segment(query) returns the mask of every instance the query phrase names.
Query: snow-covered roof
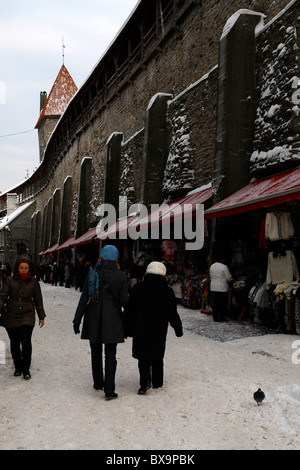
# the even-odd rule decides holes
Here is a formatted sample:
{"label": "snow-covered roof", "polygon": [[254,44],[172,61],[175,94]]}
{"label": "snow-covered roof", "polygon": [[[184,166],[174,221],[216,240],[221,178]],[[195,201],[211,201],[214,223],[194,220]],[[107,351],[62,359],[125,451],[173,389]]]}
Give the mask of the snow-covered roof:
{"label": "snow-covered roof", "polygon": [[36,201],[31,201],[21,206],[8,216],[5,216],[0,222],[0,230],[2,230],[6,227],[14,220],[31,205]]}
{"label": "snow-covered roof", "polygon": [[44,116],[56,116],[60,117],[64,112],[73,96],[77,93],[77,87],[73,79],[65,66],[63,65],[60,70],[50,92],[50,93],[42,110],[35,128],[38,128]]}

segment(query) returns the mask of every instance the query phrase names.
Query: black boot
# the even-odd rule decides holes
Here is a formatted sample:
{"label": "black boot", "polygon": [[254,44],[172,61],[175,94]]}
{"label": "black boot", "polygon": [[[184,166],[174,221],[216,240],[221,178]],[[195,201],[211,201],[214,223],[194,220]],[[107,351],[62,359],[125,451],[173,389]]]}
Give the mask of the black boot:
{"label": "black boot", "polygon": [[151,386],[149,382],[146,386],[141,386],[138,391],[137,394],[142,395],[146,394],[147,391]]}
{"label": "black boot", "polygon": [[21,376],[23,369],[23,364],[22,359],[16,359],[18,360],[14,360],[14,364],[15,368],[14,376],[19,377],[17,376]]}
{"label": "black boot", "polygon": [[106,392],[105,394],[105,398],[106,400],[110,400],[114,399],[118,397],[118,394],[114,392]]}

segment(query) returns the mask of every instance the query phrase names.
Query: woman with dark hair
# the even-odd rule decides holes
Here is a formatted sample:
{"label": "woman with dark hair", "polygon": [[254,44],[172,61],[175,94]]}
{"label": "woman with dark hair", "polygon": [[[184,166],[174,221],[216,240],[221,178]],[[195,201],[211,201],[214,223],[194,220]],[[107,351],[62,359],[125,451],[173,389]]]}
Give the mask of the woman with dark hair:
{"label": "woman with dark hair", "polygon": [[14,376],[20,376],[23,372],[23,377],[27,380],[31,378],[30,369],[32,350],[31,338],[33,329],[35,324],[35,309],[39,318],[39,326],[43,328],[44,324],[45,312],[44,312],[42,295],[39,283],[36,277],[36,268],[33,262],[27,258],[19,258],[16,262],[13,271],[13,275],[7,278],[0,294],[0,313],[2,313],[1,322],[6,329],[10,340],[10,347],[15,369]]}

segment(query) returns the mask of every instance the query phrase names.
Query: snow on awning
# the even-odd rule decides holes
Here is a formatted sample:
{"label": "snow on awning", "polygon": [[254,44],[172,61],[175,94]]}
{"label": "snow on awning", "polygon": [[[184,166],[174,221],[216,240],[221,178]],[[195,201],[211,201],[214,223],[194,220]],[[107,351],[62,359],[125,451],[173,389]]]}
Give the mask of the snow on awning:
{"label": "snow on awning", "polygon": [[74,239],[70,245],[72,247],[74,247],[89,243],[91,243],[96,236],[96,227],[90,229],[77,239]]}
{"label": "snow on awning", "polygon": [[256,210],[292,201],[300,198],[300,168],[274,176],[251,182],[246,186],[209,209],[205,211],[205,219],[220,217]]}

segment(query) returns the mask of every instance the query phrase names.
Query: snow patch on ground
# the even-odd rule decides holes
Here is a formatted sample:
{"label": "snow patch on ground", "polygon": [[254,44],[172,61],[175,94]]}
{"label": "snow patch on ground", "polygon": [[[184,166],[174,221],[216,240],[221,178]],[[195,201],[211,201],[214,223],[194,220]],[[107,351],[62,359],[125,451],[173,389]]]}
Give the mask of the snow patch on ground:
{"label": "snow patch on ground", "polygon": [[[259,330],[246,322],[238,323],[215,324],[210,316],[179,306],[184,329],[183,338],[177,338],[170,327],[168,334],[165,361],[165,382],[162,389],[150,389],[144,397],[136,394],[139,384],[137,362],[131,357],[131,339],[118,346],[116,388],[120,398],[110,402],[105,402],[103,392],[96,392],[92,387],[89,344],[73,334],[72,322],[80,294],[72,288],[54,287],[41,283],[46,313],[45,326],[41,329],[36,326],[33,336],[33,356],[30,381],[24,381],[22,377],[14,377],[6,331],[0,327],[0,339],[6,343],[6,364],[0,366],[1,400],[0,449],[57,450],[90,449],[109,450],[190,450],[239,449],[298,449],[300,444],[299,428],[300,424],[300,366],[292,363],[292,342],[300,337]],[[261,406],[257,406],[252,395],[260,386],[267,396]]]}

